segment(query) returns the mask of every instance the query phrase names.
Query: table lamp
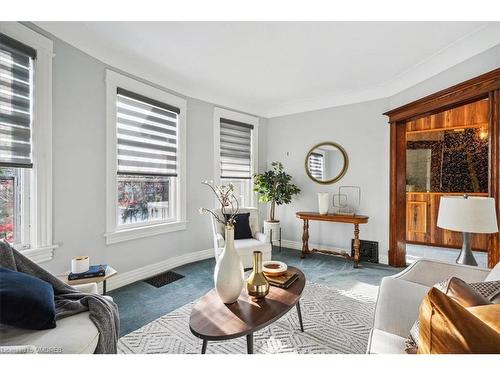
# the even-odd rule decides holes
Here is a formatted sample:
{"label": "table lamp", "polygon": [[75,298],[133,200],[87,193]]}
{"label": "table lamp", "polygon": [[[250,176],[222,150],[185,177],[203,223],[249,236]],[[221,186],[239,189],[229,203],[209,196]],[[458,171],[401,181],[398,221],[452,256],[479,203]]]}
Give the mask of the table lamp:
{"label": "table lamp", "polygon": [[470,237],[470,233],[494,233],[498,232],[497,217],[495,207],[495,199],[487,197],[470,197],[466,195],[462,196],[441,196],[437,224],[438,227],[449,230],[463,232],[463,245],[460,253],[455,263],[461,264],[478,266],[471,250]]}

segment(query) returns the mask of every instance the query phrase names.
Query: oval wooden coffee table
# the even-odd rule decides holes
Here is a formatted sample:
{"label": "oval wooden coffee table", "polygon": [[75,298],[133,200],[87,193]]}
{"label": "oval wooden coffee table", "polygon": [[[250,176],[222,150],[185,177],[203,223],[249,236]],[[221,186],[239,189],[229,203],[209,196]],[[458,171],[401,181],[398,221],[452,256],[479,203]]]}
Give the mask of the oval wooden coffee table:
{"label": "oval wooden coffee table", "polygon": [[304,332],[299,301],[305,285],[305,277],[302,271],[294,267],[288,267],[289,270],[297,272],[300,277],[287,289],[271,286],[268,294],[265,299],[254,301],[248,296],[245,285],[238,299],[235,303],[228,305],[223,304],[214,289],[202,297],[194,306],[190,316],[190,330],[195,336],[203,340],[202,349],[202,354],[205,354],[208,341],[219,341],[237,338],[243,336],[247,336],[247,348],[248,354],[253,354],[253,333],[269,325],[281,317],[296,305],[301,331]]}

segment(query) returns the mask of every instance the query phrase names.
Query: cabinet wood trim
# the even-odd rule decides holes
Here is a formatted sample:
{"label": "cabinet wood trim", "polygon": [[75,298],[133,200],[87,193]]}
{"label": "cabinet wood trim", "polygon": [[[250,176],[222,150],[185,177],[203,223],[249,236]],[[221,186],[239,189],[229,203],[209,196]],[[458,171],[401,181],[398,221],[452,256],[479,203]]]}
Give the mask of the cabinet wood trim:
{"label": "cabinet wood trim", "polygon": [[463,82],[420,99],[396,108],[389,111],[383,114],[389,117],[391,123],[399,121],[408,121],[420,117],[433,114],[462,104],[466,104],[483,98],[487,98],[490,93],[496,90],[500,89],[500,68],[499,68],[479,76]]}
{"label": "cabinet wood trim", "polygon": [[[489,141],[490,147],[489,170],[489,196],[494,197],[496,201],[497,216],[500,220],[500,79],[500,68],[489,72],[435,93],[418,100],[384,113],[389,118],[390,128],[390,196],[389,265],[401,267],[406,265],[406,164],[405,156],[406,122],[421,117],[444,111],[451,108],[487,98],[489,99]],[[488,252],[488,266],[493,268],[500,260],[500,234],[491,234]]]}

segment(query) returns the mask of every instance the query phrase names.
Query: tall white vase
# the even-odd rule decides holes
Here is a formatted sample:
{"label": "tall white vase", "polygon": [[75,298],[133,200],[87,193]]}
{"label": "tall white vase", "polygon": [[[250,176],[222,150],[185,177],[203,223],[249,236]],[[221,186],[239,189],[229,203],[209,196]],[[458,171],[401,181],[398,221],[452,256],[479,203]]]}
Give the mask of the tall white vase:
{"label": "tall white vase", "polygon": [[244,271],[241,259],[234,247],[234,226],[225,226],[225,246],[219,258],[215,267],[214,276],[215,288],[219,296],[223,303],[228,304],[236,302],[242,290],[244,281]]}
{"label": "tall white vase", "polygon": [[318,193],[318,200],[319,214],[324,215],[326,215],[328,213],[329,207],[329,193],[327,192],[322,192]]}

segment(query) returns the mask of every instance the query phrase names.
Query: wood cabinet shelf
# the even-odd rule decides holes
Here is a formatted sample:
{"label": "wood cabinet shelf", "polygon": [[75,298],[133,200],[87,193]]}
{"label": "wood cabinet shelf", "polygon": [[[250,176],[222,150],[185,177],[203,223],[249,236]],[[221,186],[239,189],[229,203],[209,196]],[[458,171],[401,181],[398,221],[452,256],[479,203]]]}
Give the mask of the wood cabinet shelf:
{"label": "wood cabinet shelf", "polygon": [[486,128],[488,127],[488,123],[486,122],[484,123],[465,125],[449,126],[445,128],[435,128],[431,129],[415,130],[408,130],[406,133],[407,135],[416,134],[435,132],[441,132],[445,130],[461,130],[473,128]]}

